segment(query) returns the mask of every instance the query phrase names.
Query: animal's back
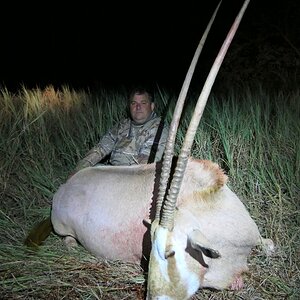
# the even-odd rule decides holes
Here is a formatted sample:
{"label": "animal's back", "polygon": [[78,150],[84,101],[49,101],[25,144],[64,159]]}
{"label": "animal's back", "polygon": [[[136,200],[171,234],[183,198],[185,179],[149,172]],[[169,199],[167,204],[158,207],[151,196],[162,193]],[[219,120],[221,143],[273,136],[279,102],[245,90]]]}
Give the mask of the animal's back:
{"label": "animal's back", "polygon": [[109,259],[120,259],[126,261],[139,261],[142,255],[142,251],[144,235],[147,229],[143,223],[143,219],[149,219],[151,201],[153,197],[154,180],[155,172],[155,165],[143,165],[145,166],[121,167],[109,167],[105,166],[83,169],[72,177],[63,185],[58,190],[53,199],[51,218],[55,232],[63,236],[71,236],[75,238],[88,250],[95,255],[101,257],[105,257]]}

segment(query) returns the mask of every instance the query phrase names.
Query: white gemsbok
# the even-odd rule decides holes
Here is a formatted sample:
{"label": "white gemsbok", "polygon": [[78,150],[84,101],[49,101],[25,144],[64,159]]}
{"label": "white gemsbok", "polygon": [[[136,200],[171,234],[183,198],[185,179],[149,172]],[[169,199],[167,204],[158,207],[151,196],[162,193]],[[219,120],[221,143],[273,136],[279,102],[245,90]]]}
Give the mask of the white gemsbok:
{"label": "white gemsbok", "polygon": [[[209,74],[198,101],[178,159],[173,158],[175,137],[185,99],[196,64],[205,40],[220,5],[219,4],[198,46],[182,87],[170,127],[169,136],[162,163],[157,163],[133,166],[97,166],[83,169],[68,179],[66,183],[60,186],[53,198],[51,217],[44,221],[29,234],[25,242],[28,246],[38,244],[48,236],[52,229],[59,235],[64,237],[67,246],[73,246],[78,242],[95,256],[108,259],[141,263],[144,258],[148,268],[147,299],[189,299],[199,288],[208,287],[218,289],[230,288],[234,289],[243,288],[242,273],[247,270],[247,258],[252,248],[258,245],[263,245],[271,251],[274,246],[271,240],[262,238],[256,225],[246,208],[234,192],[226,185],[227,177],[217,164],[209,161],[190,158],[190,151],[196,131],[212,86],[223,59],[249,1],[246,0],[229,33]],[[171,172],[173,162],[175,171]]]}

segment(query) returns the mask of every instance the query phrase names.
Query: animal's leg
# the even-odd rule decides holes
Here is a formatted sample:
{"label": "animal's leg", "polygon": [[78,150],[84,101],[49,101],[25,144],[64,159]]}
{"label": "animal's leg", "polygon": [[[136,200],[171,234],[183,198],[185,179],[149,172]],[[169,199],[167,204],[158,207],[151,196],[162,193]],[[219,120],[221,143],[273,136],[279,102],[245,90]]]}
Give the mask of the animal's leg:
{"label": "animal's leg", "polygon": [[75,238],[71,236],[67,236],[64,238],[64,242],[67,248],[67,249],[71,249],[77,246],[78,244]]}

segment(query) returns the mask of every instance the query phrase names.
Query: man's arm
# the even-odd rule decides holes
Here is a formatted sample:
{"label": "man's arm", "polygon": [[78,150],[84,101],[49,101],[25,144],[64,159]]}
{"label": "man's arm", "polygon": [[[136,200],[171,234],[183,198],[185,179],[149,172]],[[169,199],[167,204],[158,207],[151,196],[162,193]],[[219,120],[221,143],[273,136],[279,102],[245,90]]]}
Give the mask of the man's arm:
{"label": "man's arm", "polygon": [[115,144],[117,134],[119,125],[117,124],[111,129],[101,138],[100,142],[87,153],[85,157],[78,162],[74,171],[71,175],[73,175],[82,169],[87,167],[94,166],[108,155],[110,154]]}
{"label": "man's arm", "polygon": [[102,151],[101,147],[99,145],[100,143],[94,147],[87,153],[85,157],[78,162],[75,169],[73,174],[76,173],[82,169],[88,167],[93,166],[103,159],[105,156],[105,155]]}

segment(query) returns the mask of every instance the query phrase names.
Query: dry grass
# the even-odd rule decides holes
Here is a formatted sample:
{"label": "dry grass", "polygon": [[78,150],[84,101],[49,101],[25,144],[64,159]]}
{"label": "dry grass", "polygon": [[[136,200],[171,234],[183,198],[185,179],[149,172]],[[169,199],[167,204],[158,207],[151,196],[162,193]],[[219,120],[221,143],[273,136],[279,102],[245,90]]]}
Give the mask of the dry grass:
{"label": "dry grass", "polygon": [[[7,299],[144,299],[147,275],[138,265],[97,259],[81,247],[67,252],[60,237],[52,234],[36,252],[23,247],[23,241],[33,225],[43,218],[49,215],[52,196],[74,165],[79,156],[87,150],[98,138],[100,133],[121,117],[120,113],[121,109],[116,104],[120,95],[103,92],[98,94],[98,99],[89,106],[87,100],[90,96],[65,89],[59,92],[50,87],[43,91],[23,91],[22,95],[11,95],[6,91],[2,91],[0,106],[0,115],[3,121],[0,128],[0,272],[0,299]],[[246,199],[245,203],[264,237],[273,238],[277,249],[273,256],[266,256],[262,249],[254,248],[249,258],[249,271],[244,277],[245,287],[239,291],[214,291],[206,289],[199,290],[191,299],[196,299],[295,300],[299,298],[300,290],[300,274],[299,270],[300,248],[299,166],[299,134],[299,127],[294,120],[299,111],[295,105],[289,110],[283,111],[288,105],[286,95],[282,95],[286,101],[277,100],[278,108],[273,109],[269,116],[277,120],[270,128],[265,109],[261,107],[255,111],[266,120],[266,125],[255,124],[248,111],[250,99],[242,103],[238,97],[238,111],[234,113],[231,106],[224,106],[222,112],[217,106],[208,111],[213,118],[207,117],[202,124],[209,125],[200,129],[193,150],[193,156],[201,158],[214,159],[227,167],[230,185]],[[251,124],[257,125],[257,132],[251,128]],[[294,100],[299,100],[299,93],[295,93]],[[179,131],[178,140],[182,139],[183,133]],[[78,106],[77,110],[68,110],[72,106]],[[232,118],[236,123],[236,130],[233,125]],[[249,98],[253,99],[253,95],[249,93]],[[285,103],[283,108],[279,103]]]}
{"label": "dry grass", "polygon": [[126,264],[117,261],[113,262],[102,260],[97,260],[82,248],[68,252],[55,241],[52,238],[51,245],[45,245],[42,249],[37,252],[26,249],[22,246],[14,247],[14,255],[8,257],[2,252],[4,261],[1,265],[1,286],[0,288],[2,299],[117,299],[143,299],[144,278],[141,270],[138,265]]}
{"label": "dry grass", "polygon": [[[146,275],[138,265],[97,259],[80,247],[67,252],[58,237],[52,235],[42,247],[37,251],[28,250],[21,245],[1,247],[1,278],[0,291],[3,299],[112,299],[131,299],[140,300],[144,299]],[[299,278],[299,271],[296,266],[289,264],[289,258],[283,250],[278,250],[275,256],[267,258],[260,249],[254,249],[249,259],[249,273],[244,276],[245,288],[239,291],[213,291],[205,289],[199,291],[192,299],[289,299],[297,299],[297,282],[292,283],[293,278]]]}

